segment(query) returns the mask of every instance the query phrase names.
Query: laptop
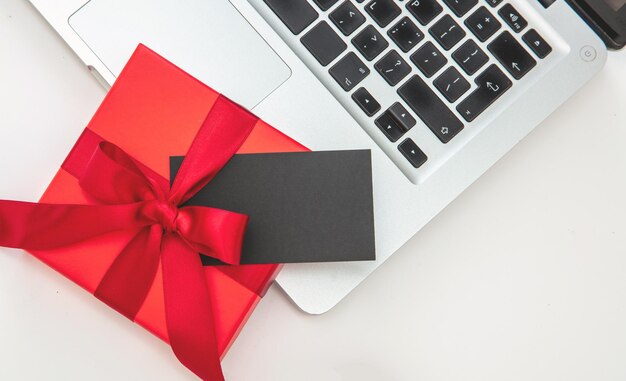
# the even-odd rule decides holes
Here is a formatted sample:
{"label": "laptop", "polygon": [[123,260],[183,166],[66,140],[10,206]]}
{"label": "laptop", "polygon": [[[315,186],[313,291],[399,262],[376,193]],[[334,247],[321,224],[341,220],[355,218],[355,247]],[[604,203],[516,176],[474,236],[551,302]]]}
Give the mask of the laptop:
{"label": "laptop", "polygon": [[277,278],[278,284],[302,310],[316,315],[332,308],[528,133],[602,68],[609,48],[620,49],[626,41],[626,0],[311,0],[29,0],[106,88],[111,85],[138,43],[144,43],[197,78],[246,107],[277,128],[313,150],[370,149],[372,154],[377,260],[372,262],[296,264],[286,265]]}

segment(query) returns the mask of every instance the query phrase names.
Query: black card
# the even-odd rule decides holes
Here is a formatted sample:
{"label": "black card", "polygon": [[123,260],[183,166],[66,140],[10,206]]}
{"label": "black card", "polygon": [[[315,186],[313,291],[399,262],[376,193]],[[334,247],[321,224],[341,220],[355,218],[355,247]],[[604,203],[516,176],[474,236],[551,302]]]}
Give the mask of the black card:
{"label": "black card", "polygon": [[[374,260],[375,255],[371,155],[369,150],[336,151],[254,154],[235,155],[210,183],[185,204],[214,207],[247,214],[250,218],[244,238],[241,263],[246,264]],[[172,157],[170,161],[171,177],[175,178],[184,157]],[[222,262],[202,255],[203,265],[216,265]]]}

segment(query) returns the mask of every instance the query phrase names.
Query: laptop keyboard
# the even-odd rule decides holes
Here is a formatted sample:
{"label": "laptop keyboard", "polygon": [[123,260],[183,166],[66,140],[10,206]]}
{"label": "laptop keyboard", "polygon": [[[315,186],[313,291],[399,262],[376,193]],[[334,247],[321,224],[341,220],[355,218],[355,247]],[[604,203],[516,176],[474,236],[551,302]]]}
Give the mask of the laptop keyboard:
{"label": "laptop keyboard", "polygon": [[[421,121],[443,145],[449,143],[504,94],[552,52],[552,48],[513,5],[504,0],[355,0],[263,0],[306,48],[311,55],[338,84],[331,92],[347,92],[362,112],[387,140],[386,144],[395,145],[403,157],[416,171],[429,160],[428,152],[421,149],[416,137],[408,137],[408,132]],[[388,95],[380,95],[360,84],[366,78],[373,75],[380,77],[388,86],[393,88],[397,98],[389,107]]]}

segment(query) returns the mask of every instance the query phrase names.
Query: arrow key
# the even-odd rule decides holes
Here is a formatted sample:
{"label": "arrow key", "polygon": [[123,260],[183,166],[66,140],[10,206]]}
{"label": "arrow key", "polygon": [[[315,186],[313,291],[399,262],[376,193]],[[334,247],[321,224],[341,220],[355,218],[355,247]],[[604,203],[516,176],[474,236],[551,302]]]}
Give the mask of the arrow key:
{"label": "arrow key", "polygon": [[416,122],[415,118],[405,109],[403,105],[398,102],[396,102],[387,110],[400,126],[402,128],[406,131],[415,126]]}
{"label": "arrow key", "polygon": [[427,161],[427,157],[425,153],[414,143],[412,139],[408,138],[399,145],[398,148],[400,151],[415,168],[418,168],[422,165]]}
{"label": "arrow key", "polygon": [[385,112],[378,117],[375,122],[379,128],[387,137],[391,142],[395,142],[403,135],[405,131],[401,128],[389,112]]}
{"label": "arrow key", "polygon": [[531,70],[536,64],[535,60],[517,40],[507,31],[497,36],[488,46],[488,48],[498,60],[514,78],[519,80]]}
{"label": "arrow key", "polygon": [[363,86],[356,91],[352,94],[352,98],[366,114],[367,116],[371,116],[380,110],[381,106],[367,90]]}

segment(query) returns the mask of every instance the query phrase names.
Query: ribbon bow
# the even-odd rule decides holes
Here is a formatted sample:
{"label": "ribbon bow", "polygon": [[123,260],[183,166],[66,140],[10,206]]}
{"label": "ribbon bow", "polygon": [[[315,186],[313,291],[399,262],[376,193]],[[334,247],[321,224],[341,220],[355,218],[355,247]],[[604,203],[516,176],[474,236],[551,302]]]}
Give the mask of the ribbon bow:
{"label": "ribbon bow", "polygon": [[118,147],[108,142],[100,143],[79,182],[83,190],[96,201],[96,205],[66,205],[30,203],[14,201],[0,201],[0,246],[31,250],[47,250],[66,246],[114,231],[132,229],[138,232],[120,252],[95,291],[94,295],[133,321],[153,283],[160,262],[162,267],[166,322],[170,343],[175,354],[182,363],[202,379],[223,380],[213,321],[213,314],[199,253],[215,258],[233,266],[239,263],[242,240],[248,216],[215,208],[182,205],[213,178],[236,152],[251,132],[257,120],[255,116],[220,96],[212,108],[196,136],[170,189],[166,180],[139,163]]}

